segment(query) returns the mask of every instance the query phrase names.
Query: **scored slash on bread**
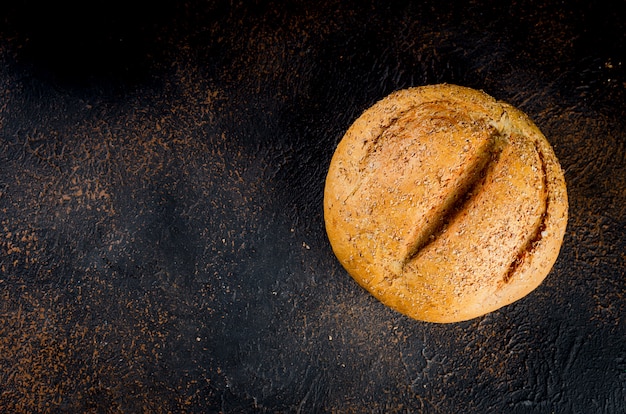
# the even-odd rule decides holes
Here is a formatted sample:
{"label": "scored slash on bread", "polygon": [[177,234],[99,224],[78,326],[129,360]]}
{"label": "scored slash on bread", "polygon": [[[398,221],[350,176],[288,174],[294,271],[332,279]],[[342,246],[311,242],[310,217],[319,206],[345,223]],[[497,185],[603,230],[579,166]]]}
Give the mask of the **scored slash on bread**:
{"label": "scored slash on bread", "polygon": [[563,173],[549,143],[528,117],[514,107],[497,101],[485,93],[455,85],[443,84],[406,89],[391,94],[364,112],[347,131],[333,155],[326,180],[324,195],[324,215],[328,237],[337,258],[355,280],[383,303],[415,319],[434,322],[454,322],[470,319],[495,310],[525,296],[543,281],[557,258],[567,224],[567,196]]}

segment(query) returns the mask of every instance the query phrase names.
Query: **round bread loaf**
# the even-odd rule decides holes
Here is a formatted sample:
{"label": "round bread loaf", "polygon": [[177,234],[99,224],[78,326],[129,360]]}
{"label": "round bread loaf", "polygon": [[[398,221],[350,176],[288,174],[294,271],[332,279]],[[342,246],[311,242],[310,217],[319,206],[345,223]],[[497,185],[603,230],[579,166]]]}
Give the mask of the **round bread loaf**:
{"label": "round bread loaf", "polygon": [[564,176],[550,144],[529,118],[519,110],[480,91],[448,84],[412,88],[395,92],[366,110],[350,127],[336,149],[329,168],[324,191],[324,216],[327,233],[334,252],[343,266],[355,280],[383,303],[414,319],[443,323],[467,320],[490,312],[524,297],[544,280],[557,258],[566,228],[568,204]]}

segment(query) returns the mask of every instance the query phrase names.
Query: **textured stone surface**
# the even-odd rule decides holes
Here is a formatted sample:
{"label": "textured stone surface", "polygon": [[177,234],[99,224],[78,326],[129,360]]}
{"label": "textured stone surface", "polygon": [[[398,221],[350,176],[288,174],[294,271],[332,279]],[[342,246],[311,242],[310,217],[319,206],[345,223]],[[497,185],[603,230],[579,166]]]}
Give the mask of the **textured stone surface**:
{"label": "textured stone surface", "polygon": [[[277,2],[184,1],[149,4],[139,13],[114,0],[84,10],[56,5],[0,5],[0,412],[18,412],[460,412],[612,413],[626,411],[626,124],[625,15],[598,2],[474,2],[460,7],[437,2]],[[561,255],[547,280],[527,298],[484,317],[451,326],[412,321],[381,305],[351,279],[333,256],[323,228],[322,195],[325,173],[336,144],[350,124],[364,109],[396,89],[444,81],[480,89],[529,113],[551,143],[566,173],[570,206],[569,225]]]}

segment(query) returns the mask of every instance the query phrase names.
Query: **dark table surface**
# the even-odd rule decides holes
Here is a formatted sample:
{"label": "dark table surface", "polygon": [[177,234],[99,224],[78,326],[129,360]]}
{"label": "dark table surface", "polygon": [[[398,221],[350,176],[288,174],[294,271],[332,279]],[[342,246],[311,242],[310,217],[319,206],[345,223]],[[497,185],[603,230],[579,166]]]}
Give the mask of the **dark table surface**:
{"label": "dark table surface", "polygon": [[[444,1],[245,1],[194,1],[140,3],[136,9],[123,1],[86,3],[82,6],[37,2],[0,7],[0,412],[94,412],[99,413],[224,412],[625,413],[626,409],[626,17],[617,6],[625,2],[553,1],[473,1],[457,6]],[[561,254],[546,281],[528,297],[491,314],[463,323],[440,325],[413,321],[380,304],[352,280],[335,259],[324,232],[322,206],[325,173],[336,144],[353,120],[366,108],[396,89],[445,81],[480,89],[527,112],[547,136],[564,168],[569,191],[570,219]]]}

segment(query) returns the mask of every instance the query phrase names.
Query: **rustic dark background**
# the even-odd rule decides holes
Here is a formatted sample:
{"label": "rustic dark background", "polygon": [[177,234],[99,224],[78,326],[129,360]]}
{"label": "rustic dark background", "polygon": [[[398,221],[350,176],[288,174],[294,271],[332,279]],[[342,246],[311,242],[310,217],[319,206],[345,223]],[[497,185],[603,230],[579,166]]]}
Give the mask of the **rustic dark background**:
{"label": "rustic dark background", "polygon": [[[0,7],[0,412],[105,413],[225,412],[626,413],[626,58],[624,1],[473,1],[448,4],[444,1],[194,1],[135,2],[115,0],[73,4],[37,1],[5,2]],[[570,221],[561,254],[548,279],[530,296],[494,313],[464,323],[439,325],[413,321],[385,307],[356,285],[334,258],[323,228],[322,195],[326,169],[339,138],[363,110],[395,89],[444,81],[480,89],[529,113],[552,143],[565,171],[570,200]]]}

